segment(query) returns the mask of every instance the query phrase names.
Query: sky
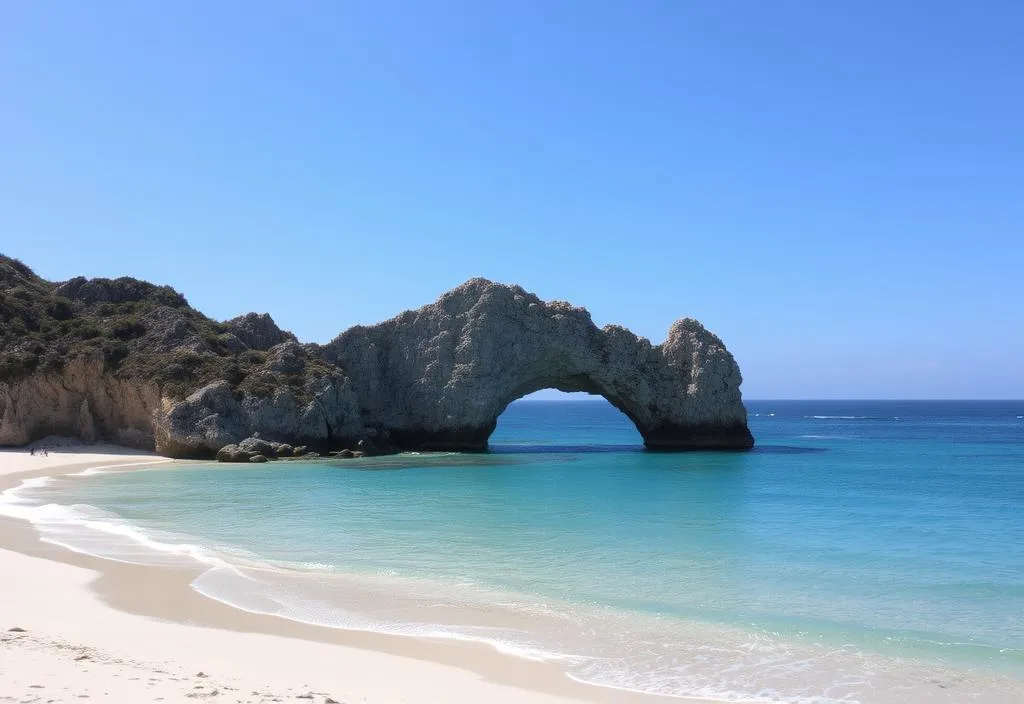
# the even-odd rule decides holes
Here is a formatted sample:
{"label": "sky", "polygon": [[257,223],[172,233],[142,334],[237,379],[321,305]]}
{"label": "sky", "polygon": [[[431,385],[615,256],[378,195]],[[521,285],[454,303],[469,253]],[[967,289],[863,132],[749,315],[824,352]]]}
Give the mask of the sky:
{"label": "sky", "polygon": [[1024,2],[921,1],[547,1],[107,2],[97,3],[0,3],[0,252],[22,259],[47,279],[129,275],[177,287],[195,307],[218,319],[264,310],[305,341],[325,342],[354,323],[372,323],[425,303],[474,275],[519,284],[543,297],[586,306],[598,324],[620,323],[658,343],[676,318],[694,316],[722,337],[743,368],[745,398],[1024,398]]}

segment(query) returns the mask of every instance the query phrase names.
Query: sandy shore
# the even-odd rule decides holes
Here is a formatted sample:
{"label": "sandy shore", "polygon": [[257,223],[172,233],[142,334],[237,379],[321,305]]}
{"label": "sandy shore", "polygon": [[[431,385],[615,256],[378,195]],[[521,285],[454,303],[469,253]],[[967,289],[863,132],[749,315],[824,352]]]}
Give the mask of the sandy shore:
{"label": "sandy shore", "polygon": [[[648,702],[680,700],[577,684],[555,666],[511,657],[478,645],[321,628],[237,610],[197,594],[189,586],[197,571],[129,565],[81,555],[41,542],[29,523],[0,517],[0,701],[51,703],[100,699],[113,702],[182,702],[203,699],[226,702],[409,703],[428,702],[483,703]],[[11,487],[32,476],[56,476],[98,466],[151,464],[168,460],[115,447],[63,447],[42,458],[21,450],[0,451],[0,491]]]}

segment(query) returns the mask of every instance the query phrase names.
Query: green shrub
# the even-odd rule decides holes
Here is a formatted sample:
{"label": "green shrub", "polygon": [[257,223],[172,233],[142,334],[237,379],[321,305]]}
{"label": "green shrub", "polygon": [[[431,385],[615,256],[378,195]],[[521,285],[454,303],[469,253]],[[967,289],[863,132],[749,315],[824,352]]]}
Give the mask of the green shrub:
{"label": "green shrub", "polygon": [[114,338],[124,341],[135,339],[143,336],[146,332],[146,326],[135,318],[122,318],[116,321],[111,328],[111,334]]}
{"label": "green shrub", "polygon": [[49,316],[58,321],[67,321],[74,317],[75,314],[73,305],[71,301],[65,298],[57,296],[46,305],[46,311]]}

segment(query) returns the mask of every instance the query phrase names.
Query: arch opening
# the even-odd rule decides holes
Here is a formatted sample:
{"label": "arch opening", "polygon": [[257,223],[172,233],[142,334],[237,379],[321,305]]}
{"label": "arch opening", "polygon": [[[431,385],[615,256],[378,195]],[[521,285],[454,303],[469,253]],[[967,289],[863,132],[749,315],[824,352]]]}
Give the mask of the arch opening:
{"label": "arch opening", "polygon": [[507,404],[496,419],[494,429],[488,439],[488,451],[498,453],[618,452],[644,450],[644,440],[634,421],[602,394],[575,389],[567,391],[550,386],[517,397]]}

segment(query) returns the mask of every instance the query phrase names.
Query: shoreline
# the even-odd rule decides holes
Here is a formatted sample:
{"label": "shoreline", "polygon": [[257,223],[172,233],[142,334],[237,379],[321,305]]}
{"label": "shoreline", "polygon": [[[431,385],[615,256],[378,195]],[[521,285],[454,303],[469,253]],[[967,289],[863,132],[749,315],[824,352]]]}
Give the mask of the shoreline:
{"label": "shoreline", "polygon": [[[515,657],[483,644],[356,631],[305,624],[277,616],[248,612],[200,594],[190,584],[204,569],[143,566],[81,554],[40,540],[36,529],[26,521],[3,516],[0,520],[0,572],[18,575],[14,598],[0,605],[0,631],[19,626],[29,632],[5,635],[3,645],[38,640],[37,630],[62,644],[47,662],[76,647],[111,653],[116,660],[143,658],[158,662],[191,663],[181,671],[230,673],[238,691],[254,692],[247,701],[265,701],[258,685],[274,672],[271,688],[283,699],[297,694],[279,694],[286,691],[323,692],[321,700],[434,702],[591,702],[602,704],[684,701],[709,704],[720,700],[650,694],[584,683],[571,679],[559,665]],[[35,460],[23,451],[0,451],[0,492],[33,477],[69,475],[94,467],[120,465],[127,469],[155,462],[173,462],[152,454],[125,454],[121,447],[63,448],[44,459],[45,467],[24,467]],[[213,696],[209,678],[195,676],[164,680],[164,688],[192,687],[189,698]],[[74,620],[98,625],[104,637],[86,635]],[[133,635],[114,636],[104,624],[115,620]],[[230,652],[245,653],[245,663],[239,658],[224,658]],[[74,608],[55,624],[55,618],[72,604]],[[28,462],[5,462],[15,455]],[[281,659],[282,648],[290,654],[285,663]],[[60,598],[60,609],[51,607]]]}

